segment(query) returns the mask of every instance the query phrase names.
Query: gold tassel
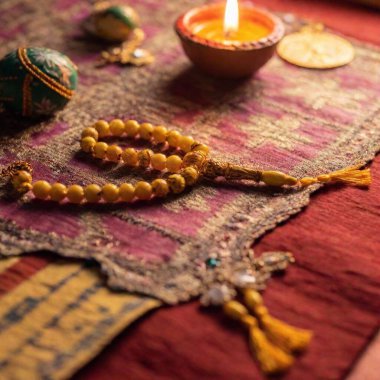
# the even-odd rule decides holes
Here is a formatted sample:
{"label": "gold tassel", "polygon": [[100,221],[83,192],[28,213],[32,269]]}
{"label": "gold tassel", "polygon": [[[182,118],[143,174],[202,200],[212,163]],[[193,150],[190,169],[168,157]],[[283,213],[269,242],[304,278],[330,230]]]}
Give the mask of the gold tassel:
{"label": "gold tassel", "polygon": [[250,348],[257,358],[259,362],[262,371],[267,374],[274,374],[283,372],[289,369],[294,361],[293,357],[288,353],[287,353],[267,339],[263,331],[259,328],[257,319],[251,315],[245,306],[236,301],[229,301],[223,305],[223,309],[226,315],[242,323],[249,331],[249,338]]}
{"label": "gold tassel", "polygon": [[231,164],[213,159],[208,159],[202,163],[201,172],[202,176],[209,179],[214,179],[218,177],[223,177],[229,180],[252,180],[256,182],[262,182],[269,186],[276,187],[289,186],[287,187],[298,186],[306,187],[316,183],[338,182],[358,186],[369,186],[371,183],[371,176],[370,169],[360,169],[361,165],[350,167],[327,174],[323,174],[316,177],[306,177],[298,179],[280,171],[266,170],[260,170],[238,165]]}
{"label": "gold tassel", "polygon": [[312,331],[303,329],[297,328],[286,323],[269,315],[267,308],[263,304],[261,295],[257,291],[250,289],[244,290],[244,300],[249,309],[253,311],[257,317],[266,335],[271,341],[284,350],[288,352],[299,352],[305,350],[308,346],[313,335]]}
{"label": "gold tassel", "polygon": [[360,169],[361,166],[356,166],[343,169],[327,174],[321,175],[315,178],[309,177],[302,178],[299,182],[303,186],[308,186],[313,183],[317,183],[338,182],[358,186],[368,187],[371,183],[371,174],[369,168],[364,169]]}
{"label": "gold tassel", "polygon": [[351,167],[334,172],[329,175],[332,181],[335,181],[354,185],[359,186],[369,186],[371,183],[371,176],[370,169],[368,168],[360,170],[360,165],[355,167]]}

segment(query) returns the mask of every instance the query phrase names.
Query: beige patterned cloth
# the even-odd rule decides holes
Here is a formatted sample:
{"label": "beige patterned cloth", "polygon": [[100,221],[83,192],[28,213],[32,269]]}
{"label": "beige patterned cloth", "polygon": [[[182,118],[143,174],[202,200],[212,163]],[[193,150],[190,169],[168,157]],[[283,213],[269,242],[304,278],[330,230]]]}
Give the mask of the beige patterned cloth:
{"label": "beige patterned cloth", "polygon": [[[80,85],[74,100],[55,119],[37,124],[6,119],[1,130],[0,147],[2,165],[17,159],[30,161],[35,169],[35,178],[81,184],[134,181],[138,178],[152,179],[156,174],[131,171],[124,167],[95,161],[80,153],[78,139],[82,128],[101,118],[134,118],[177,129],[211,146],[213,157],[261,168],[282,170],[298,177],[321,174],[356,164],[363,164],[374,157],[380,146],[379,98],[380,80],[378,66],[380,50],[355,42],[356,58],[350,65],[335,70],[315,71],[293,67],[275,57],[252,79],[237,82],[218,80],[203,75],[194,70],[182,52],[172,28],[176,15],[202,1],[168,1],[164,4],[145,1],[137,1],[136,8],[143,17],[143,26],[148,38],[145,46],[157,56],[154,65],[141,68],[111,66],[100,69],[94,67],[101,46],[97,41],[86,38],[80,26],[90,10],[87,3],[73,0],[51,1],[13,0],[0,3],[1,22],[8,27],[7,32],[12,39],[2,36],[1,54],[22,44],[50,47],[67,53],[79,67]],[[192,190],[160,202],[88,206],[59,205],[26,199],[18,202],[11,201],[3,193],[0,202],[0,252],[4,255],[17,255],[26,251],[46,249],[62,255],[95,259],[101,264],[111,286],[156,297],[168,303],[176,303],[201,294],[217,279],[206,263],[209,258],[217,258],[219,264],[218,273],[224,279],[239,269],[242,261],[249,259],[249,248],[253,240],[297,212],[308,203],[310,194],[317,186],[301,191],[275,191],[248,184],[204,182]]]}

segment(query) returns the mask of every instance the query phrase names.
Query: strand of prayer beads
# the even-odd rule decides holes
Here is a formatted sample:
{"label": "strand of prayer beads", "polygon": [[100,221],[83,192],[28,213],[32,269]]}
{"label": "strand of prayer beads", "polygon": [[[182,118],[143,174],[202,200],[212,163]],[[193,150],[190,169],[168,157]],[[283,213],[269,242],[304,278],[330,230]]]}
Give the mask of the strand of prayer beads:
{"label": "strand of prayer beads", "polygon": [[[208,146],[195,142],[191,136],[183,136],[177,131],[169,131],[163,126],[154,126],[148,122],[140,124],[134,120],[123,121],[118,118],[109,123],[103,120],[98,120],[92,127],[88,127],[83,130],[80,144],[83,151],[91,154],[96,158],[117,163],[121,162],[130,167],[139,167],[143,169],[152,168],[156,170],[163,171],[167,174],[166,178],[158,178],[151,182],[140,181],[133,185],[129,183],[124,183],[119,186],[109,183],[101,187],[96,184],[91,184],[85,187],[75,184],[68,187],[61,183],[51,184],[43,179],[32,183],[32,175],[29,167],[22,170],[18,170],[13,173],[11,181],[16,190],[22,193],[31,190],[37,199],[48,199],[62,203],[66,198],[69,202],[78,204],[86,201],[90,203],[105,202],[115,202],[119,201],[130,202],[136,199],[148,200],[154,197],[164,197],[170,192],[178,194],[184,191],[185,187],[194,185],[197,181],[200,174],[199,170],[202,164],[206,159],[209,152]],[[169,147],[178,149],[186,154],[182,159],[177,153],[167,156],[162,153],[155,153],[149,149],[143,149],[139,151],[130,147],[125,149],[115,144],[110,145],[98,139],[112,136],[119,137],[124,135],[131,138],[138,138],[158,144],[167,142]]]}
{"label": "strand of prayer beads", "polygon": [[[136,200],[149,200],[155,197],[165,197],[170,193],[177,194],[182,193],[186,187],[195,185],[200,178],[213,179],[223,177],[227,180],[250,180],[274,187],[297,187],[301,188],[320,183],[339,182],[359,186],[369,186],[371,178],[369,169],[360,170],[360,166],[351,167],[315,177],[306,177],[299,179],[278,171],[261,170],[219,161],[208,157],[210,149],[207,145],[197,142],[190,136],[184,136],[175,130],[169,130],[163,126],[154,126],[150,123],[139,123],[134,120],[126,120],[116,119],[109,122],[100,119],[93,126],[84,128],[81,136],[80,145],[82,150],[96,158],[116,163],[122,163],[129,167],[138,167],[144,170],[151,169],[163,172],[163,178],[157,178],[151,182],[139,181],[135,184],[123,183],[119,186],[111,183],[100,186],[94,183],[84,187],[77,184],[67,186],[61,183],[51,184],[43,179],[33,182],[31,165],[26,162],[15,162],[1,172],[1,176],[9,176],[12,184],[16,191],[22,194],[31,191],[36,198],[61,202],[67,199],[69,202],[78,204],[83,202],[96,203],[101,201],[113,203],[118,201],[129,202]],[[137,150],[131,147],[125,148],[115,144],[109,144],[100,140],[111,136],[141,139],[155,145],[159,144],[174,149],[175,153],[167,156],[163,153],[156,153],[149,149]]]}

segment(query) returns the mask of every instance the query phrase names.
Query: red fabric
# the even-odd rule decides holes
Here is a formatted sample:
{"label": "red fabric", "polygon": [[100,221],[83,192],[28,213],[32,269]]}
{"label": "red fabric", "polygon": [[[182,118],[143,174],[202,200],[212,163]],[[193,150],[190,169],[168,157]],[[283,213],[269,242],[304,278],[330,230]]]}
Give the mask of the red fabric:
{"label": "red fabric", "polygon": [[51,257],[44,256],[41,254],[35,254],[32,256],[26,256],[21,259],[7,269],[7,270],[0,274],[0,297],[11,291],[11,290],[15,288],[28,278],[32,276],[37,272],[46,266],[55,259]]}
{"label": "red fabric", "polygon": [[294,13],[315,22],[322,22],[327,26],[339,31],[346,35],[362,40],[377,44],[380,43],[379,24],[380,12],[372,8],[352,4],[347,0],[340,1],[322,0],[254,0],[255,3],[260,5],[277,11]]}
{"label": "red fabric", "polygon": [[[257,253],[269,250],[288,250],[294,253],[297,263],[287,271],[286,276],[272,280],[265,295],[266,304],[273,315],[296,325],[313,329],[315,336],[308,352],[297,360],[296,365],[284,378],[294,380],[341,379],[347,374],[379,326],[380,296],[380,260],[378,254],[380,246],[380,157],[372,165],[374,182],[369,191],[339,186],[323,189],[313,196],[311,203],[303,212],[265,236],[255,247]],[[177,307],[161,309],[151,314],[127,330],[90,364],[76,375],[76,379],[100,380],[126,378],[136,380],[157,379],[226,379],[258,379],[262,377],[249,353],[246,333],[229,321],[218,310],[201,310],[195,302]],[[296,12],[303,16],[308,16],[353,36],[380,44],[380,14],[372,10],[338,2],[321,1],[260,0],[256,2],[281,11]]]}

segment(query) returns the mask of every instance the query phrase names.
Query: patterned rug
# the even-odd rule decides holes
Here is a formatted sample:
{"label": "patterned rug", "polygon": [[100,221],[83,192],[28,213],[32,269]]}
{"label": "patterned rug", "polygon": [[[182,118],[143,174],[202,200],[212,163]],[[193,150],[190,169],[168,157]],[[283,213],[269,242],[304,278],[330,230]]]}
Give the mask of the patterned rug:
{"label": "patterned rug", "polygon": [[[314,71],[292,67],[276,57],[252,80],[234,82],[211,79],[195,71],[184,56],[171,27],[176,15],[202,1],[165,2],[137,1],[136,8],[142,17],[148,40],[145,46],[156,55],[156,63],[145,68],[94,67],[101,45],[85,37],[80,24],[89,13],[89,5],[85,2],[70,0],[51,1],[13,0],[0,3],[1,22],[8,27],[1,32],[1,54],[24,44],[50,47],[67,53],[79,67],[80,87],[73,101],[55,119],[32,125],[16,120],[3,119],[0,139],[1,165],[19,158],[31,162],[35,169],[35,178],[79,184],[133,181],[142,173],[132,173],[125,168],[86,159],[79,151],[78,139],[81,129],[99,118],[134,118],[178,129],[211,146],[213,156],[262,168],[283,170],[297,177],[321,174],[371,160],[380,146],[379,98],[380,80],[378,69],[379,49],[355,42],[356,58],[350,65],[336,70]],[[211,276],[204,262],[214,255],[220,259],[222,271],[232,271],[247,254],[247,249],[256,238],[297,212],[309,202],[309,196],[317,187],[301,191],[273,191],[246,184],[204,183],[191,191],[163,202],[137,203],[133,205],[62,206],[33,200],[9,201],[3,193],[0,202],[0,253],[8,256],[36,250],[50,250],[66,256],[96,259],[101,265],[111,286],[152,296],[169,303],[184,301],[203,292],[205,280]],[[298,27],[297,21],[287,28]]]}

